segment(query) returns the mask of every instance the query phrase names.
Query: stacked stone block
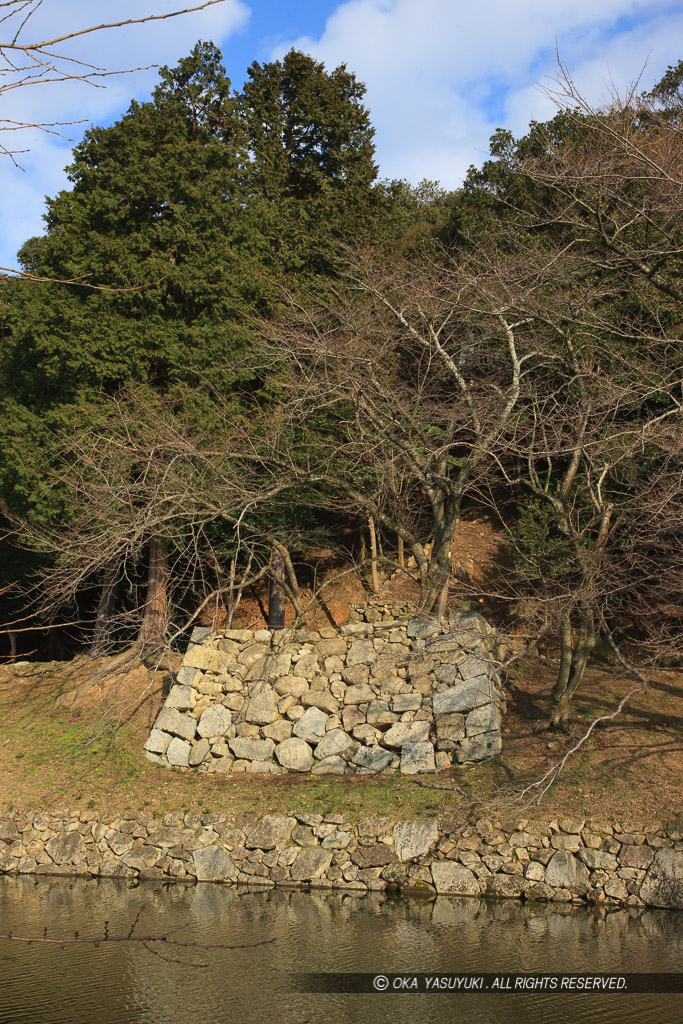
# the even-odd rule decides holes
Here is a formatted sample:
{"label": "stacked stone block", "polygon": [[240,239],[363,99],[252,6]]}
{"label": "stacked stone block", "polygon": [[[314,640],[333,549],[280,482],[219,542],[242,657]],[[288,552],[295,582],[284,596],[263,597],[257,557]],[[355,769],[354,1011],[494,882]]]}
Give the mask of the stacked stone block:
{"label": "stacked stone block", "polygon": [[486,760],[501,751],[501,718],[504,702],[495,660],[495,637],[487,623],[477,612],[460,612],[453,616],[447,626],[420,617],[351,622],[337,630],[195,630],[181,669],[144,747],[148,758],[161,764],[210,772],[349,774],[398,770],[406,775],[433,772],[457,763]]}

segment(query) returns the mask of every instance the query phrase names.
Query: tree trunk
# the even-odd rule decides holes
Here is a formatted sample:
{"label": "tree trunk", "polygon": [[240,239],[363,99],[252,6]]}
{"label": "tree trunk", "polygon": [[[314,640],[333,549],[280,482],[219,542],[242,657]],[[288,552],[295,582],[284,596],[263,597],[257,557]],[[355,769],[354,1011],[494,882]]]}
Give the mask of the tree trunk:
{"label": "tree trunk", "polygon": [[561,627],[561,656],[557,679],[552,691],[549,724],[550,728],[566,731],[569,727],[571,699],[581,683],[590,655],[596,644],[597,637],[593,610],[588,602],[581,602],[579,619],[578,634],[575,646],[569,611],[563,613]]}
{"label": "tree trunk", "polygon": [[109,633],[109,625],[114,609],[114,602],[116,586],[116,566],[111,566],[106,572],[102,582],[96,614],[92,640],[90,648],[90,655],[95,657],[103,654],[106,650]]}
{"label": "tree trunk", "polygon": [[147,594],[144,616],[139,635],[139,642],[145,646],[162,646],[165,636],[168,605],[168,578],[169,546],[168,541],[157,537],[152,539],[149,546],[149,560]]}
{"label": "tree trunk", "polygon": [[400,568],[405,568],[404,543],[403,537],[399,536],[398,539],[398,564]]}
{"label": "tree trunk", "polygon": [[377,540],[374,517],[370,516],[368,520],[368,527],[370,540],[371,560],[371,573],[372,591],[376,594],[379,590],[379,581],[377,565]]}
{"label": "tree trunk", "polygon": [[273,546],[271,557],[271,573],[269,589],[268,617],[267,624],[269,629],[283,629],[285,625],[285,591],[283,585],[285,578],[285,562],[279,550]]}

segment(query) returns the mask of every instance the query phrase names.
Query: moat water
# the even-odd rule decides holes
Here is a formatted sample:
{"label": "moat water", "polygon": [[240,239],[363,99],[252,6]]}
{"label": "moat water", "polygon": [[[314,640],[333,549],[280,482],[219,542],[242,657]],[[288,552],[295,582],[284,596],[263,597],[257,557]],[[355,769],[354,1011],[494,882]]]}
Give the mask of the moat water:
{"label": "moat water", "polygon": [[[269,1020],[277,1024],[501,1024],[622,1024],[667,1024],[680,1019],[681,995],[659,993],[512,992],[307,993],[300,973],[383,973],[574,972],[681,972],[683,961],[683,914],[654,909],[601,911],[555,904],[440,898],[433,900],[324,892],[240,890],[211,884],[163,886],[147,882],[134,886],[115,881],[1,876],[0,881],[0,931],[22,936],[68,937],[102,935],[106,925],[111,936],[126,936],[139,913],[134,935],[170,934],[191,947],[157,945],[158,956],[139,942],[109,942],[102,946],[32,944],[0,940],[0,1024],[250,1024]],[[215,943],[235,945],[236,949],[203,949]]]}

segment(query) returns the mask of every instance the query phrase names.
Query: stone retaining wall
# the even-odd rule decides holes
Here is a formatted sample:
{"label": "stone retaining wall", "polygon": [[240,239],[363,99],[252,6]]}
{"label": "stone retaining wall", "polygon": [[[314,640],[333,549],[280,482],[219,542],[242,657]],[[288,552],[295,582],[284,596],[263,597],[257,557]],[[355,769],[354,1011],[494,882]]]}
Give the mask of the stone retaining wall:
{"label": "stone retaining wall", "polygon": [[409,775],[445,769],[453,762],[484,761],[502,750],[500,727],[504,702],[495,657],[495,639],[492,629],[477,612],[459,612],[451,618],[448,628],[423,618],[397,620],[370,608],[364,621],[353,621],[337,630],[195,630],[181,669],[144,747],[148,758],[161,764],[212,772],[232,772],[342,774],[398,770]]}
{"label": "stone retaining wall", "polygon": [[355,890],[394,890],[432,894],[481,896],[683,909],[683,834],[680,823],[663,827],[589,820],[532,821],[524,818],[507,822],[485,819],[469,826],[431,820],[397,821],[388,817],[350,822],[342,814],[306,814],[243,816],[231,821],[221,814],[168,814],[161,820],[145,814],[134,817],[101,817],[89,812],[61,810],[50,813],[31,813],[0,816],[0,872],[218,882],[226,884]]}

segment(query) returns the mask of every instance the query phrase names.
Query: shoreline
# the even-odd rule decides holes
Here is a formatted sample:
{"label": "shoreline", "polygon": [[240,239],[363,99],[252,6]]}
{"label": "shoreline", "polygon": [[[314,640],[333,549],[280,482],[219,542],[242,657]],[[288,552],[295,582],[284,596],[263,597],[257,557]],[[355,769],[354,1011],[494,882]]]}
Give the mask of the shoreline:
{"label": "shoreline", "polygon": [[159,818],[148,814],[106,815],[63,808],[52,812],[0,811],[0,874],[93,877],[248,885],[264,888],[323,889],[349,892],[384,891],[433,897],[442,895],[529,900],[624,907],[683,909],[683,826],[584,819],[483,818],[472,824],[433,818],[403,820],[387,817],[362,817],[352,822],[343,814],[239,815],[232,819],[221,813],[170,812]]}

